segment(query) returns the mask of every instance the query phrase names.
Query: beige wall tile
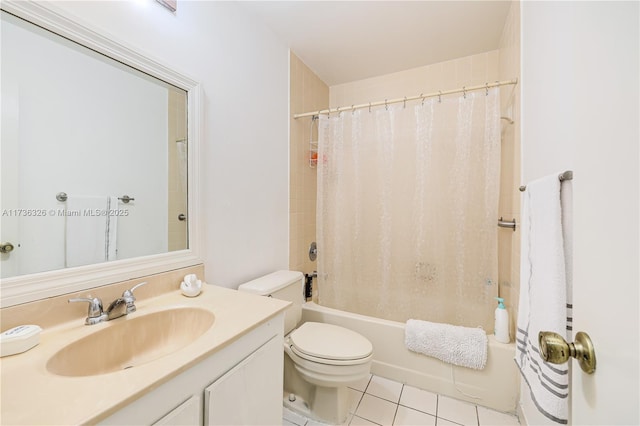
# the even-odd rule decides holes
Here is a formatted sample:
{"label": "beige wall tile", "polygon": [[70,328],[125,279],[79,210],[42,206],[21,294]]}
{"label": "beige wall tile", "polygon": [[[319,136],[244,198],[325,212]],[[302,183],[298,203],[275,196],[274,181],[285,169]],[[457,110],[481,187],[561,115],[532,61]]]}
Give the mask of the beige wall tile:
{"label": "beige wall tile", "polygon": [[[520,147],[520,84],[503,88],[501,92],[502,115],[509,117],[513,120],[513,125],[502,120],[503,132],[502,148],[503,149],[501,185],[500,214],[509,219],[514,218],[520,224],[521,195],[518,189],[521,180]],[[501,293],[505,299],[505,303],[510,315],[510,333],[513,338],[515,334],[515,326],[518,312],[520,268],[520,228],[516,227],[516,232],[510,232],[510,239],[500,239],[499,243],[502,256],[507,256],[505,252],[509,252],[510,261],[503,260],[504,267],[500,272]],[[503,29],[498,49],[499,59],[498,63],[500,79],[520,78],[520,3],[513,1]]]}
{"label": "beige wall tile", "polygon": [[[519,4],[514,1],[502,34],[499,49],[471,56],[344,84],[328,87],[292,53],[291,60],[291,97],[292,113],[339,107],[348,107],[354,104],[381,101],[385,99],[399,98],[506,79],[519,78]],[[309,169],[307,163],[310,118],[292,120],[291,143],[291,177],[292,182],[290,235],[291,241],[290,268],[309,272],[316,269],[315,262],[309,261],[307,254],[309,243],[315,240],[315,216],[316,180],[315,169]],[[502,113],[516,121],[512,126],[503,120],[503,149],[501,181],[500,214],[507,220],[515,218],[519,224],[520,195],[517,189],[520,181],[519,86],[502,88]],[[519,278],[520,230],[499,229],[498,233],[499,243],[499,276],[500,290],[510,311],[513,335],[518,300]]]}
{"label": "beige wall tile", "polygon": [[[316,169],[309,166],[309,145],[310,137],[317,141],[316,125],[310,133],[311,118],[303,118],[295,120],[291,117],[290,125],[290,246],[289,269],[310,273],[316,269],[316,262],[311,262],[308,257],[308,249],[311,242],[316,240],[315,228]],[[291,83],[290,102],[292,114],[324,109],[329,107],[329,87],[313,73],[301,60],[291,53],[290,66]]]}

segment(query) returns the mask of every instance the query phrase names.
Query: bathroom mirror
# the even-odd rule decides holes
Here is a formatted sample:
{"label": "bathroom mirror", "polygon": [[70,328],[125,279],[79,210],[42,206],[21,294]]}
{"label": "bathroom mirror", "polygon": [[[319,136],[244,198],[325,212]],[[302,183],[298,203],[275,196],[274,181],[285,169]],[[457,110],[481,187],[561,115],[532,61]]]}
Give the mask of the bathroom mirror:
{"label": "bathroom mirror", "polygon": [[22,2],[2,2],[2,127],[0,159],[2,163],[1,248],[2,306],[110,283],[116,280],[198,263],[197,218],[194,198],[197,173],[196,158],[199,87],[197,83],[88,28],[71,21],[55,10],[53,5]]}

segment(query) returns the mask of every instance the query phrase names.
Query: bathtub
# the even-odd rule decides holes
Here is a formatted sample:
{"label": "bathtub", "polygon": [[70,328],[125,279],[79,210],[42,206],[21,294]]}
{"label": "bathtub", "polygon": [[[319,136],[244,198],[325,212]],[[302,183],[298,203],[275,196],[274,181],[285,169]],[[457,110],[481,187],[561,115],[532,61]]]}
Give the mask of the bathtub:
{"label": "bathtub", "polygon": [[302,322],[312,321],[339,325],[358,332],[370,340],[374,349],[374,355],[371,373],[439,394],[466,401],[507,413],[515,413],[519,389],[519,377],[514,360],[515,344],[503,344],[496,341],[493,335],[489,335],[487,363],[483,370],[475,370],[448,364],[434,358],[408,351],[404,344],[404,323],[395,322],[346,312],[321,306],[312,302],[308,302],[303,305]]}

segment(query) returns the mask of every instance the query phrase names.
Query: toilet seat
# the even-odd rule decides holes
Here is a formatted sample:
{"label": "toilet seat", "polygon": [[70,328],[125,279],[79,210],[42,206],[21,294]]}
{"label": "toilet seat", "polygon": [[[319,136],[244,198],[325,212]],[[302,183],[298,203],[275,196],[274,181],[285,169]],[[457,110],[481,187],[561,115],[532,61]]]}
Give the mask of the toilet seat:
{"label": "toilet seat", "polygon": [[329,324],[313,322],[306,322],[290,334],[288,339],[291,349],[296,355],[309,361],[334,365],[353,365],[368,362],[373,351],[372,344],[360,334],[342,327]]}

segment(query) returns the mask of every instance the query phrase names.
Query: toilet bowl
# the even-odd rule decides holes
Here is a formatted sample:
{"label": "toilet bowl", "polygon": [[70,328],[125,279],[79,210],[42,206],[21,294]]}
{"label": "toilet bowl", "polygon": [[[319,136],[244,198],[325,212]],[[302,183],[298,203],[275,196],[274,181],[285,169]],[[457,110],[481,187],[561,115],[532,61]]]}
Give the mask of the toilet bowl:
{"label": "toilet bowl", "polygon": [[240,286],[240,290],[291,301],[292,305],[285,313],[285,337],[284,341],[285,361],[285,370],[283,399],[285,406],[306,416],[326,423],[341,424],[347,419],[349,405],[347,387],[369,376],[373,351],[372,344],[363,336],[351,330],[335,325],[313,322],[300,323],[303,298],[303,273],[292,271],[278,271]]}

